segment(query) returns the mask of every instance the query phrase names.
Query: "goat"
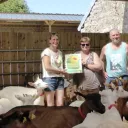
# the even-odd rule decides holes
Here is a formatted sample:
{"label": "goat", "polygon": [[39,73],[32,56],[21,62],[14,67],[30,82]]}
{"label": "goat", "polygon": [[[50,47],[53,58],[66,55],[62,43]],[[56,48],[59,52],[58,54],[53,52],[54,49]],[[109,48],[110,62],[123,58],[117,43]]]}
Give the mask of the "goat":
{"label": "goat", "polygon": [[[127,97],[125,98],[118,98],[117,103],[117,108],[121,116],[121,117],[123,121],[123,116],[128,122],[128,105],[127,107],[128,102],[128,98]],[[123,90],[128,91],[128,81],[126,80],[124,80],[120,78],[117,78],[111,82],[113,83],[108,86],[113,88],[114,87],[117,89],[121,89],[119,90],[125,89]],[[120,84],[123,86],[119,86],[119,82]]]}
{"label": "goat", "polygon": [[95,111],[102,113],[106,112],[105,111],[105,108],[103,104],[101,102],[101,96],[98,94],[89,94],[85,96],[78,92],[76,94],[83,96],[86,100],[80,107],[62,106],[58,107],[56,106],[52,107],[36,106],[23,106],[14,108],[5,114],[1,115],[0,116],[0,124],[1,128],[42,128],[40,127],[47,128],[71,128],[76,125],[81,123],[83,121],[87,114],[94,110]]}
{"label": "goat", "polygon": [[10,86],[8,87],[3,88],[0,92],[0,97],[2,98],[6,98],[10,100],[13,105],[14,103],[14,106],[20,106],[24,104],[14,96],[18,94],[18,95],[29,94],[33,94],[31,95],[37,94],[37,90],[33,88],[19,87],[18,85],[17,87],[13,86]]}
{"label": "goat", "polygon": [[[116,107],[113,107],[113,104],[110,102],[112,105],[109,106],[110,109],[112,110],[110,111],[111,113],[109,113],[109,115],[106,117],[106,120],[100,123],[96,128],[108,128],[109,127],[109,128],[128,128],[128,123],[122,122],[122,119],[121,119],[119,112]],[[122,94],[120,92],[119,97],[116,97],[119,98],[120,97],[122,99],[124,98],[125,99],[126,96],[126,92],[124,96],[122,95],[123,93]],[[117,100],[117,107],[119,103],[118,103],[118,100]],[[112,106],[113,108],[111,109]],[[128,91],[127,94],[128,94]],[[112,117],[112,116],[114,116]],[[122,90],[121,90],[122,91]],[[128,97],[128,96],[127,96]],[[107,118],[108,118],[108,119]]]}
{"label": "goat", "polygon": [[[86,118],[83,122],[83,123],[73,127],[74,128],[99,128],[103,125],[104,126],[102,122],[103,122],[107,124],[106,122],[109,122],[109,120],[112,124],[111,128],[115,127],[115,123],[114,122],[120,122],[120,125],[119,126],[121,125],[122,127],[118,127],[120,128],[124,128],[123,127],[124,126],[128,126],[128,124],[126,125],[123,124],[125,123],[122,123],[122,120],[118,111],[115,104],[115,100],[116,102],[118,98],[121,97],[121,98],[128,97],[128,92],[122,89],[123,90],[118,89],[117,91],[116,87],[113,91],[110,89],[104,90],[98,93],[102,94],[101,95],[101,102],[105,105],[106,109],[106,112],[105,113],[101,115],[100,113],[93,112],[88,114]],[[110,121],[111,119],[112,121]],[[111,122],[113,121],[113,123]]]}
{"label": "goat", "polygon": [[[119,98],[117,101],[117,108],[121,116],[121,117],[123,121],[123,116],[128,122],[128,105],[127,107],[128,102],[128,98]],[[126,80],[121,80],[123,87],[124,90],[128,91],[128,81]]]}
{"label": "goat", "polygon": [[[31,104],[40,105],[44,105],[44,97],[43,95],[38,97],[36,96],[37,94],[37,90],[33,88],[19,87],[9,86],[11,87],[6,87],[0,91],[0,96],[2,99],[2,101],[0,101],[1,108],[0,109],[2,115],[2,111],[4,113],[8,111],[14,107],[24,105],[30,104],[33,105]],[[35,86],[40,90],[41,90],[40,92],[42,93],[42,90],[47,87],[47,83],[45,83],[38,77],[34,83],[33,82],[34,86]],[[25,96],[24,97],[20,96],[22,95],[25,94]],[[34,97],[30,95],[35,95]],[[3,106],[8,106],[6,107],[1,107]],[[10,105],[6,105],[8,104],[10,103]],[[19,99],[21,100],[18,100]]]}

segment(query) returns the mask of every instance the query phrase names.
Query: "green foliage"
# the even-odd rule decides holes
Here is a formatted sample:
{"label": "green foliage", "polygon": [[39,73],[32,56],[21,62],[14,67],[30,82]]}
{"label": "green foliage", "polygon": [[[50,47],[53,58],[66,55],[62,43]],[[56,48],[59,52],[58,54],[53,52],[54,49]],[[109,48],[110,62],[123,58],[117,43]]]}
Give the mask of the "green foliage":
{"label": "green foliage", "polygon": [[0,12],[8,12],[21,13],[28,13],[29,11],[29,9],[27,5],[25,0],[8,0],[8,1],[1,4],[0,5]]}

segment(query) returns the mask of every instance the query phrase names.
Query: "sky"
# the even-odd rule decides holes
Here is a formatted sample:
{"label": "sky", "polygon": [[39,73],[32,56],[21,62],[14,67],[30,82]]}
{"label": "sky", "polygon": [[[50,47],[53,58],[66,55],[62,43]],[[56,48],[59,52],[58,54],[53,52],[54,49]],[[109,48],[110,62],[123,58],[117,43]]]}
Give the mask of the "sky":
{"label": "sky", "polygon": [[31,12],[40,13],[54,13],[69,14],[84,14],[89,11],[90,8],[93,0],[24,0],[26,1],[29,8]]}

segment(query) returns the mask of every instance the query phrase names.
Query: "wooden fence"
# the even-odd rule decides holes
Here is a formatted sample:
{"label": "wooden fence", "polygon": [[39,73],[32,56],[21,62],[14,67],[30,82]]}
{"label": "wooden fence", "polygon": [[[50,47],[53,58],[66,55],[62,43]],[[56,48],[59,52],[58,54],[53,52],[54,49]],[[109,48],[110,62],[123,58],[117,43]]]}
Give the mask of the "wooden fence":
{"label": "wooden fence", "polygon": [[[48,45],[48,37],[49,33],[47,32],[0,32],[0,86],[5,87],[5,86],[14,85],[12,86],[19,85],[26,85],[26,76],[33,76],[34,74],[38,74],[42,75],[42,69],[40,55],[43,49],[47,47]],[[63,54],[72,53],[80,49],[79,42],[81,36],[89,36],[91,39],[91,46],[92,50],[100,54],[101,49],[103,45],[104,45],[109,41],[108,34],[82,34],[82,35],[78,32],[59,32],[58,35],[59,35],[60,43],[60,49],[65,53]],[[126,41],[128,40],[128,36],[126,34],[121,36]]]}
{"label": "wooden fence", "polygon": [[[40,73],[41,76],[42,71],[40,55],[43,49],[47,47],[48,45],[47,41],[49,33],[47,32],[33,32],[25,33],[5,32],[1,32],[0,35],[0,85],[4,86],[15,85],[24,85],[26,80],[26,74],[28,77],[28,73],[31,77],[32,76],[37,73]],[[81,34],[77,32],[72,33],[70,32],[61,32],[59,33],[58,33],[60,40],[60,49],[65,52],[63,53],[67,53],[71,52],[77,48]]]}

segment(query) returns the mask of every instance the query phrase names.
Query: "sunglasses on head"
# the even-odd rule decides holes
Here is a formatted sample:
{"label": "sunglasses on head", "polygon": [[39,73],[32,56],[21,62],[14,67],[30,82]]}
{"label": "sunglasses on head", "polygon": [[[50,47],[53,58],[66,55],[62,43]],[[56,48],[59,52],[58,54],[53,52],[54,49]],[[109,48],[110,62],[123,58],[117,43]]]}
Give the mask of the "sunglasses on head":
{"label": "sunglasses on head", "polygon": [[90,44],[79,44],[83,47],[86,46],[90,46]]}

